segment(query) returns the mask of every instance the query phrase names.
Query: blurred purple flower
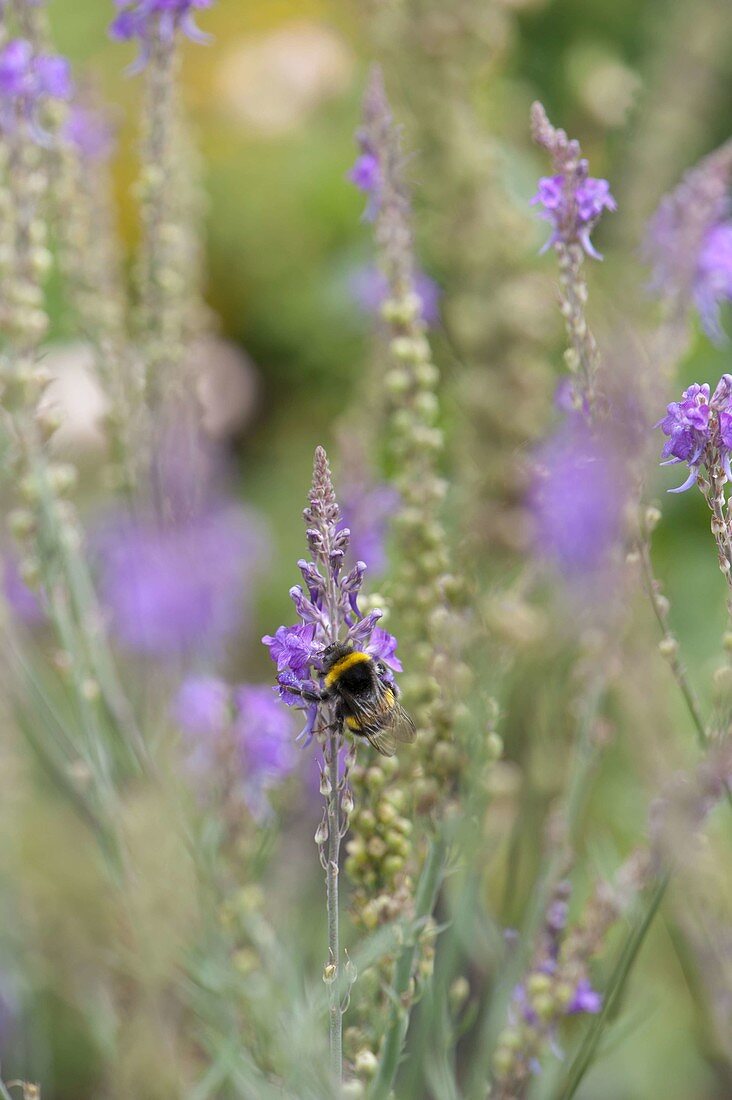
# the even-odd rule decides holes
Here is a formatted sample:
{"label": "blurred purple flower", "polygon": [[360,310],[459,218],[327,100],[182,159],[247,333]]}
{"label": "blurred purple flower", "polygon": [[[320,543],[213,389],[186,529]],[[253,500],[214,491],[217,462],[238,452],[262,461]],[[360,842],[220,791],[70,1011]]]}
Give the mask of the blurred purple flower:
{"label": "blurred purple flower", "polygon": [[[364,265],[352,273],[348,281],[349,291],[354,301],[363,312],[372,315],[377,314],[390,293],[387,277],[374,265]],[[437,283],[423,271],[417,270],[414,276],[414,289],[421,302],[422,319],[430,328],[438,324],[440,317],[439,306],[441,291]]]}
{"label": "blurred purple flower", "polygon": [[732,221],[726,221],[712,227],[707,233],[702,243],[694,282],[693,295],[703,326],[708,336],[717,342],[723,342],[724,336],[720,321],[720,303],[732,300]]}
{"label": "blurred purple flower", "polygon": [[531,205],[541,205],[540,217],[550,222],[553,228],[550,236],[540,252],[545,252],[559,240],[567,244],[578,242],[588,255],[598,260],[602,258],[590,241],[590,234],[597,224],[604,210],[615,211],[618,206],[610,191],[610,186],[607,180],[588,176],[588,161],[580,160],[577,170],[569,179],[563,174],[540,178],[537,193],[530,201]]}
{"label": "blurred purple flower", "polygon": [[234,697],[237,715],[234,728],[246,783],[261,790],[281,779],[292,771],[296,763],[297,753],[294,743],[292,722],[287,711],[283,709],[271,687],[246,685],[235,688]]}
{"label": "blurred purple flower", "polygon": [[161,657],[215,649],[241,627],[252,575],[262,558],[262,530],[257,518],[242,507],[218,503],[203,512],[166,526],[157,521],[126,518],[109,524],[98,538],[102,598],[110,613],[113,628],[122,644],[131,650]]}
{"label": "blurred purple flower", "polygon": [[45,615],[38,596],[23,580],[15,557],[9,554],[4,557],[3,570],[3,593],[8,606],[17,619],[29,626],[36,625],[44,621]]}
{"label": "blurred purple flower", "polygon": [[644,256],[652,269],[650,289],[673,304],[677,310],[694,305],[699,312],[704,329],[713,340],[720,341],[723,337],[719,319],[719,304],[732,298],[732,225],[728,193],[732,174],[732,143],[727,142],[686,172],[678,186],[661,200],[655,213],[649,221],[644,242]]}
{"label": "blurred purple flower", "polygon": [[109,32],[112,38],[118,40],[128,40],[134,38],[146,39],[156,35],[166,41],[170,41],[178,29],[191,40],[204,43],[210,41],[210,37],[199,30],[194,20],[195,12],[210,8],[215,0],[115,0],[115,6],[119,9],[119,13],[110,25]]}
{"label": "blurred purple flower", "polygon": [[583,978],[578,984],[575,991],[574,996],[567,1009],[567,1014],[570,1015],[583,1013],[596,1014],[602,1010],[603,998],[601,994],[592,989],[589,980]]}
{"label": "blurred purple flower", "polygon": [[72,107],[64,129],[64,135],[77,150],[83,159],[90,162],[107,160],[112,154],[115,142],[113,129],[108,117],[102,110],[83,103],[75,103]]}
{"label": "blurred purple flower", "polygon": [[361,560],[368,566],[369,574],[374,577],[382,575],[387,565],[386,540],[390,521],[397,509],[400,498],[397,490],[387,484],[365,481],[345,488],[343,495],[342,520],[341,527],[347,527],[351,533],[351,543],[349,548],[350,560]]}
{"label": "blurred purple flower", "polygon": [[376,218],[381,202],[382,174],[378,155],[365,133],[361,131],[357,134],[360,153],[354,164],[347,174],[347,178],[361,191],[366,194],[368,201],[362,218],[367,221],[372,221]]}
{"label": "blurred purple flower", "polygon": [[594,573],[606,563],[610,552],[620,534],[623,497],[616,457],[606,442],[592,436],[583,423],[571,417],[545,445],[537,456],[535,484],[530,495],[529,502],[534,521],[537,550],[541,557],[552,561],[566,577]]}
{"label": "blurred purple flower", "polygon": [[48,143],[50,136],[43,130],[39,120],[39,113],[45,101],[53,99],[68,100],[74,94],[69,62],[59,55],[45,54],[35,54],[31,43],[24,39],[12,39],[0,51],[0,129],[9,132],[15,128],[20,117],[25,121],[33,138],[44,144]]}
{"label": "blurred purple flower", "polygon": [[180,726],[187,734],[209,738],[220,735],[226,727],[231,718],[230,689],[224,682],[215,677],[190,677],[184,681],[174,702],[173,715]]}

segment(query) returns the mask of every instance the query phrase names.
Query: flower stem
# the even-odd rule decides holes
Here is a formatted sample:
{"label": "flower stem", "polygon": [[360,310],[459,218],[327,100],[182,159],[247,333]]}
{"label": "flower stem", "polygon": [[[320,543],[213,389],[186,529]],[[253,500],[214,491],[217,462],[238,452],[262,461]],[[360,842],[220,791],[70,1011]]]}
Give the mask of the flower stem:
{"label": "flower stem", "polygon": [[386,1100],[391,1091],[398,1067],[404,1039],[409,1022],[409,1013],[402,1003],[411,979],[417,939],[421,925],[432,912],[440,884],[445,848],[443,837],[438,833],[431,842],[420,878],[415,898],[414,928],[408,936],[397,961],[392,992],[393,1003],[386,1034],[381,1052],[379,1069],[369,1093],[369,1100]]}
{"label": "flower stem", "polygon": [[604,1028],[623,991],[642,944],[665,894],[670,878],[670,871],[666,870],[662,874],[657,883],[646,910],[639,922],[629,932],[607,987],[602,1010],[594,1019],[586,1034],[583,1042],[569,1069],[564,1089],[561,1093],[561,1100],[572,1100],[593,1059]]}
{"label": "flower stem", "polygon": [[334,968],[329,979],[329,1044],[331,1069],[335,1079],[339,1084],[342,1079],[342,1015],[340,999],[339,888],[339,856],[341,836],[340,827],[340,800],[338,766],[338,756],[340,733],[337,726],[332,725],[328,734],[327,765],[330,784],[327,807],[329,837],[328,842],[328,856],[326,873],[328,945],[328,966]]}

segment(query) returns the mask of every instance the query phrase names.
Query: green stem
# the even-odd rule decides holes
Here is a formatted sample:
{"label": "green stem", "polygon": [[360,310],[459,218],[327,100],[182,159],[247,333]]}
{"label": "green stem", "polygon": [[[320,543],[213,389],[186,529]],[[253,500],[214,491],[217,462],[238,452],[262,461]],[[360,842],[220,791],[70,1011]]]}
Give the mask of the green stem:
{"label": "green stem", "polygon": [[335,1080],[340,1084],[342,1077],[342,1015],[340,993],[339,898],[340,801],[338,767],[339,729],[331,723],[332,727],[328,737],[329,742],[327,763],[330,785],[327,807],[327,814],[329,834],[328,841],[328,859],[326,872],[328,945],[328,964],[336,969],[329,981],[329,1041],[331,1068]]}
{"label": "green stem", "polygon": [[433,911],[440,884],[445,848],[443,837],[438,833],[431,842],[417,888],[415,899],[415,914],[413,928],[402,949],[396,964],[393,987],[393,1004],[381,1053],[379,1069],[368,1095],[370,1100],[386,1100],[392,1088],[396,1075],[409,1022],[409,1007],[404,1003],[410,985],[418,935],[424,922]]}
{"label": "green stem", "polygon": [[641,947],[665,894],[670,878],[670,870],[665,870],[657,883],[646,910],[639,922],[629,932],[608,984],[601,1012],[595,1017],[585,1036],[584,1040],[567,1073],[566,1084],[560,1094],[562,1100],[572,1100],[594,1057],[603,1031],[621,996]]}

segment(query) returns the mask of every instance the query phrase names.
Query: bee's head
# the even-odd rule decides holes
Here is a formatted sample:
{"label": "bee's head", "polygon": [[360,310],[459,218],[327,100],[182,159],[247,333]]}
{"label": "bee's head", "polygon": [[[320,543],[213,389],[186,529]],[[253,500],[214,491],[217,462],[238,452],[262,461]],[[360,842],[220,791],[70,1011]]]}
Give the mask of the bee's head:
{"label": "bee's head", "polygon": [[327,673],[334,664],[343,657],[354,651],[354,647],[350,644],[338,643],[334,643],[325,647],[321,655],[320,662],[324,673]]}

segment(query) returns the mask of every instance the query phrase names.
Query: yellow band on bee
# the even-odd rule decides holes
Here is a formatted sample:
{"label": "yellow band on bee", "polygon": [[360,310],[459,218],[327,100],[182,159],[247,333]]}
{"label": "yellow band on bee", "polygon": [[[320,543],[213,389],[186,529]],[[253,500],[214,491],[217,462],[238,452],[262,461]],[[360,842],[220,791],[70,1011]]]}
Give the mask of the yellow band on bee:
{"label": "yellow band on bee", "polygon": [[362,727],[360,720],[356,717],[352,716],[348,716],[345,720],[347,728],[353,731],[359,731]]}
{"label": "yellow band on bee", "polygon": [[327,673],[325,677],[325,681],[326,687],[330,687],[347,669],[358,663],[369,662],[371,659],[368,654],[358,651],[348,654],[338,660]]}

